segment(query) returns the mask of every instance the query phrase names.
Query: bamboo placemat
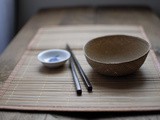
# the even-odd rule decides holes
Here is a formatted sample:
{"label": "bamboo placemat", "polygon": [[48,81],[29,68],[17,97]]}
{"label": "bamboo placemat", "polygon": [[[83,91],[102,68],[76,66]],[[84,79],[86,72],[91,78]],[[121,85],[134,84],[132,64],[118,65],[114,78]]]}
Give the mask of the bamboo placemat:
{"label": "bamboo placemat", "polygon": [[[140,26],[105,26],[98,25],[96,26],[79,26],[49,27],[39,29],[37,33],[28,46],[28,48],[14,69],[9,77],[2,86],[0,90],[0,109],[32,110],[43,111],[92,111],[143,111],[160,110],[160,72],[159,65],[155,56],[154,51],[151,50],[143,66],[134,74],[128,76],[122,77],[111,77],[103,76],[94,72],[87,62],[84,56],[83,51],[83,45],[89,40],[95,37],[112,34],[123,34],[132,35],[140,37],[147,39],[143,30]],[[83,68],[85,72],[89,78],[93,86],[93,92],[88,93],[82,81],[80,80],[83,91],[82,96],[77,96],[71,74],[70,70],[67,63],[62,67],[55,69],[49,69],[44,67],[37,59],[37,54],[43,50],[48,49],[62,48],[63,50],[67,42],[70,45]]]}

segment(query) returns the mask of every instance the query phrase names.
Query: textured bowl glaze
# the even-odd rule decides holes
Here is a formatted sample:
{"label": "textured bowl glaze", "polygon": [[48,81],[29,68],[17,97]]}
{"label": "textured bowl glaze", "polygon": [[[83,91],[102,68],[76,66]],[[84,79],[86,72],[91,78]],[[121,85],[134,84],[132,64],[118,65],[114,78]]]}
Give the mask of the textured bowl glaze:
{"label": "textured bowl glaze", "polygon": [[150,44],[146,41],[140,38],[132,36],[122,35],[113,35],[109,36],[105,36],[93,39],[88,42],[84,47],[85,56],[88,62],[93,69],[98,72],[105,75],[114,76],[118,76],[127,75],[132,73],[136,71],[141,67],[145,60],[149,52],[150,48]]}

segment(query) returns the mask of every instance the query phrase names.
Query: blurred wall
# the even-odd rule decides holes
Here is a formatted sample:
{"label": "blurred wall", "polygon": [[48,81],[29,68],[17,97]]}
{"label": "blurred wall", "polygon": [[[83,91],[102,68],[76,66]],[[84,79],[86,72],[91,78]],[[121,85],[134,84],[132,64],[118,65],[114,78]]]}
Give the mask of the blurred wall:
{"label": "blurred wall", "polygon": [[15,0],[0,0],[0,55],[13,37],[15,33]]}
{"label": "blurred wall", "polygon": [[159,14],[160,14],[160,0],[19,0],[19,27],[21,27],[30,17],[31,16],[36,13],[39,9],[43,8],[54,7],[74,6],[79,6],[83,5],[88,6],[93,6],[104,5],[108,6],[113,5],[111,6],[117,5],[115,6],[122,5],[132,5],[141,6],[143,5],[151,7],[151,8]]}
{"label": "blurred wall", "polygon": [[55,7],[60,7],[79,6],[97,6],[101,5],[112,6],[126,5],[130,5],[143,6],[141,5],[149,6],[156,12],[160,15],[160,0],[4,0],[0,0],[0,55],[2,52],[8,44],[15,34],[16,27],[17,27],[15,23],[16,23],[16,2],[18,1],[18,27],[21,28],[30,17],[34,14],[40,9],[42,8]]}

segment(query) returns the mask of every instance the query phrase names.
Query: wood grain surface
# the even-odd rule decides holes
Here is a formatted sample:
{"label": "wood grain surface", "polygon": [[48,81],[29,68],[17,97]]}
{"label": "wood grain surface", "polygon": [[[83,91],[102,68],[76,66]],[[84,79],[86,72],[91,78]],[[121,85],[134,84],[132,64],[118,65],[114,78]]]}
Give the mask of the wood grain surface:
{"label": "wood grain surface", "polygon": [[[19,32],[15,37],[11,43],[0,57],[0,77],[1,83],[6,80],[13,69],[20,59],[26,48],[28,44],[39,28],[52,25],[73,25],[84,24],[82,25],[89,24],[108,24],[115,25],[113,24],[130,25],[139,25],[143,26],[148,38],[150,39],[154,52],[155,51],[159,61],[160,61],[160,33],[159,35],[160,27],[160,21],[158,17],[151,11],[147,9],[137,8],[105,8],[107,7],[99,8],[92,8],[85,7],[81,8],[65,8],[61,9],[43,10],[38,13],[31,18],[27,23]],[[39,112],[39,113],[32,111],[21,112],[17,111],[5,111],[1,110],[0,115],[0,120],[26,120],[24,119],[31,120],[40,120],[63,119],[85,119],[89,118],[100,119],[107,119],[116,120],[127,119],[131,120],[134,119],[140,120],[139,119],[149,120],[150,119],[156,120],[160,119],[160,115],[159,112],[143,112],[137,113],[139,112],[133,113],[132,112],[126,113],[78,113],[52,112]]]}

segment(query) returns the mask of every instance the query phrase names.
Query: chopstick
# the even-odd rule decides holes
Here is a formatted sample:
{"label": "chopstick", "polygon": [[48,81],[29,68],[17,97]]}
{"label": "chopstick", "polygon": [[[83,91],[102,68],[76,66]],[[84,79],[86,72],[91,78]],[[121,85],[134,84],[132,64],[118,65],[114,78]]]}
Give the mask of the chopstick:
{"label": "chopstick", "polygon": [[86,87],[89,92],[92,92],[92,86],[86,75],[78,61],[75,56],[68,44],[66,46],[67,50],[71,53],[71,57],[73,61],[76,66],[79,73],[82,78],[84,83]]}
{"label": "chopstick", "polygon": [[77,95],[81,95],[82,93],[81,85],[80,85],[78,77],[76,73],[75,67],[73,61],[73,59],[71,57],[69,61],[70,63],[70,67],[72,74],[75,85],[76,89]]}

